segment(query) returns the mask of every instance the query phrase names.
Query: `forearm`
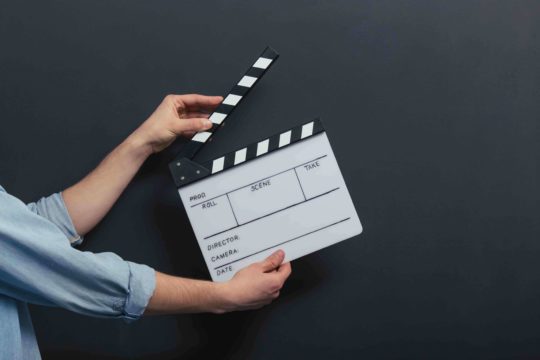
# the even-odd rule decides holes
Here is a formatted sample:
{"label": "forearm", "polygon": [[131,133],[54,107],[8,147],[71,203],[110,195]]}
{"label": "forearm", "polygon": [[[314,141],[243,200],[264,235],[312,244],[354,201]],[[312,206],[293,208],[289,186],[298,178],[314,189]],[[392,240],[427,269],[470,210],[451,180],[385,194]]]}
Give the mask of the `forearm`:
{"label": "forearm", "polygon": [[151,152],[149,148],[132,136],[130,136],[116,148],[89,174],[76,184],[65,190],[62,195],[70,216],[78,233],[84,235],[94,227],[107,213],[132,179]]}
{"label": "forearm", "polygon": [[213,124],[207,119],[209,113],[221,102],[222,97],[210,97],[192,94],[183,96],[169,95],[146,121],[119,146],[108,155],[95,170],[78,183],[63,192],[64,201],[78,234],[83,235],[92,229],[107,213],[137,172],[142,164],[151,153],[158,152],[170,145],[179,135],[188,134],[209,129]]}
{"label": "forearm", "polygon": [[194,313],[203,312],[222,313],[229,310],[230,306],[226,294],[224,284],[207,281],[189,279],[172,276],[156,272],[156,288],[145,311],[145,315],[162,314]]}

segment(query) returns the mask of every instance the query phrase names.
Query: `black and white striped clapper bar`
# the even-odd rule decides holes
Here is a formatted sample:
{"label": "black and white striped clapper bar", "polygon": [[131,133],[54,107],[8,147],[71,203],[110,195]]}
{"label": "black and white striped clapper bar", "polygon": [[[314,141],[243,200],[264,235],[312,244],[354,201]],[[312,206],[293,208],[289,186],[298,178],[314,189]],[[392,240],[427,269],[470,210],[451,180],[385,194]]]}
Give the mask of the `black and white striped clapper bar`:
{"label": "black and white striped clapper bar", "polygon": [[208,141],[278,58],[278,54],[268,47],[233,88],[210,118],[214,125],[210,131],[197,133],[169,166],[213,281],[225,281],[231,278],[237,271],[253,262],[259,261],[278,249],[285,250],[286,262],[362,233],[362,227],[320,118],[312,120],[251,144],[245,144],[234,151],[205,162],[199,163],[193,159],[198,150]]}

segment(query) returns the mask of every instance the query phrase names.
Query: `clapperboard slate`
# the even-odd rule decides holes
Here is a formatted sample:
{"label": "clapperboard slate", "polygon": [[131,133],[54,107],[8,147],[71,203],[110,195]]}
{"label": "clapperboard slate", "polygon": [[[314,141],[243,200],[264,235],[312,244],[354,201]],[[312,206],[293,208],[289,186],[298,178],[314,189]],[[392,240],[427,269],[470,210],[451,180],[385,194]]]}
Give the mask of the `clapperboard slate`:
{"label": "clapperboard slate", "polygon": [[313,120],[252,144],[241,146],[237,150],[208,162],[198,163],[192,158],[229,117],[233,111],[277,59],[278,53],[268,47],[255,62],[209,118],[214,126],[208,131],[197,133],[169,166],[213,281],[225,281],[231,278],[237,271],[254,262],[262,260],[277,249],[285,250],[287,262],[361,233],[362,227],[326,134],[319,119]]}

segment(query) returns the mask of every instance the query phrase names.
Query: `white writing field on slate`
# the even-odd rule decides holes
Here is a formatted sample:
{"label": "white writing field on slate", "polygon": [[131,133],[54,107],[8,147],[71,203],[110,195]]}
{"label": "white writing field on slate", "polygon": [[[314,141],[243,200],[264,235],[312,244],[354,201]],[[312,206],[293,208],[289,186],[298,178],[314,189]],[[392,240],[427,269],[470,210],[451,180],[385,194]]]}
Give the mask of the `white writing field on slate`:
{"label": "white writing field on slate", "polygon": [[237,271],[254,262],[260,261],[278,249],[285,250],[287,262],[362,233],[362,227],[325,132],[314,136],[181,188],[179,192],[213,281],[225,281],[230,279]]}

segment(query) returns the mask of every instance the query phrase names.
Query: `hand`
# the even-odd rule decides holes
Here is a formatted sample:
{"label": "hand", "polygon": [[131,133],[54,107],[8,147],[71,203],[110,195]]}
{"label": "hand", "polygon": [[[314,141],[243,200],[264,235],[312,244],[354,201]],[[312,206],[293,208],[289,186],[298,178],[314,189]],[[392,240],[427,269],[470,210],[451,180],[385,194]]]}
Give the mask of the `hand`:
{"label": "hand", "polygon": [[222,284],[227,304],[224,310],[229,311],[256,309],[268,304],[278,297],[285,281],[291,273],[291,266],[289,262],[282,264],[285,256],[283,250],[278,250],[263,261],[258,263],[255,263],[237,272],[233,278],[227,282]]}
{"label": "hand", "polygon": [[130,136],[135,139],[151,153],[156,153],[168,147],[179,136],[191,136],[198,132],[210,129],[213,125],[208,119],[209,114],[221,103],[223,97],[217,96],[206,96],[195,94],[187,95],[167,95],[151,116]]}

